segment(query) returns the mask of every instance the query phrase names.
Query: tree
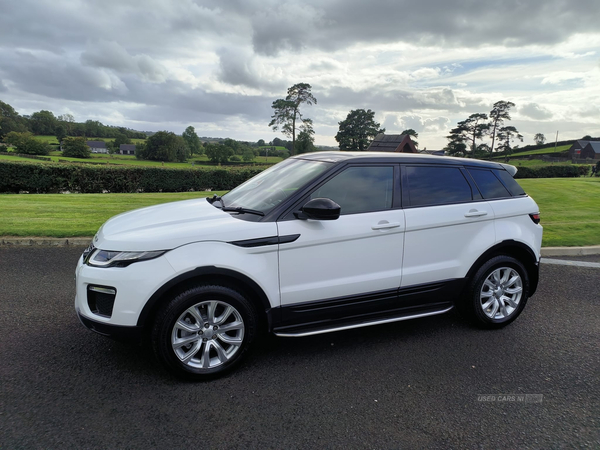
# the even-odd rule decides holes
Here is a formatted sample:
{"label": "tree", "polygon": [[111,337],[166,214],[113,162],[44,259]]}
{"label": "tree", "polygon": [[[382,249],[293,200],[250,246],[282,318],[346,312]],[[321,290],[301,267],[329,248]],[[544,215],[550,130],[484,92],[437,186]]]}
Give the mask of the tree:
{"label": "tree", "polygon": [[136,158],[167,162],[172,162],[176,161],[183,162],[189,157],[189,149],[184,139],[172,132],[164,131],[160,131],[147,138],[145,147],[139,151],[136,151]]}
{"label": "tree", "polygon": [[17,153],[36,155],[48,155],[50,151],[50,147],[48,143],[34,138],[30,132],[17,132],[13,131],[4,136],[4,142],[14,147]]}
{"label": "tree", "polygon": [[498,138],[499,142],[503,142],[499,148],[508,154],[512,153],[511,152],[511,140],[518,139],[522,142],[523,141],[523,137],[517,130],[514,126],[508,126],[498,129]]}
{"label": "tree", "polygon": [[32,130],[34,134],[41,135],[55,135],[55,130],[58,124],[58,122],[56,118],[52,112],[46,110],[42,110],[32,114],[30,120]]}
{"label": "tree", "polygon": [[415,146],[416,147],[418,147],[418,143],[416,140],[417,137],[418,139],[418,133],[413,129],[406,129],[408,130],[404,130],[401,134],[404,135],[408,135],[410,139],[411,139]]}
{"label": "tree", "polygon": [[65,127],[63,125],[59,125],[56,127],[55,134],[56,132],[56,137],[59,143],[62,142],[62,141],[67,135]]}
{"label": "tree", "polygon": [[316,150],[314,143],[314,131],[312,127],[312,120],[307,118],[300,127],[300,132],[298,136],[297,143],[297,154],[306,153],[312,152]]}
{"label": "tree", "polygon": [[65,113],[67,114],[59,115],[58,117],[58,121],[62,123],[65,128],[68,135],[72,135],[71,134],[73,130],[73,125],[75,121],[74,116],[69,113]]}
{"label": "tree", "polygon": [[91,150],[86,143],[86,139],[83,137],[66,137],[63,142],[62,146],[63,150],[63,156],[67,157],[84,158],[89,158],[91,154]]}
{"label": "tree", "polygon": [[490,121],[489,125],[491,129],[492,143],[490,153],[494,152],[494,145],[498,130],[503,124],[505,120],[511,120],[509,112],[511,108],[515,106],[515,104],[509,101],[499,101],[494,103],[493,107],[489,115]]}
{"label": "tree", "polygon": [[244,162],[250,162],[254,161],[256,155],[255,155],[254,151],[250,148],[246,148],[243,152],[242,154],[242,158]]}
{"label": "tree", "polygon": [[13,132],[17,132],[22,133],[28,131],[27,121],[16,112],[12,106],[4,102],[0,101],[0,139],[4,138],[8,133]]}
{"label": "tree", "polygon": [[266,145],[264,140],[263,139],[259,139],[257,143],[257,146],[261,147]]}
{"label": "tree", "polygon": [[534,137],[534,140],[537,145],[543,145],[546,141],[545,135],[541,133],[537,133]]}
{"label": "tree", "polygon": [[228,161],[230,157],[234,155],[234,151],[229,147],[222,144],[214,144],[210,143],[212,144],[207,145],[205,150],[206,154],[210,161],[219,164],[224,163]]}
{"label": "tree", "polygon": [[275,132],[281,127],[281,131],[287,136],[292,138],[292,154],[295,154],[296,132],[296,123],[298,120],[305,121],[300,112],[300,105],[305,104],[310,105],[317,104],[317,99],[311,94],[311,85],[306,83],[300,83],[294,85],[288,89],[286,99],[278,99],[273,102],[272,107],[275,111],[269,124]]}
{"label": "tree", "polygon": [[189,148],[192,155],[196,154],[199,155],[203,153],[203,149],[202,144],[193,126],[188,126],[185,130],[182,135],[183,138],[186,142]]}
{"label": "tree", "polygon": [[385,131],[385,129],[380,129],[380,124],[374,121],[375,112],[371,110],[357,109],[349,112],[345,120],[339,122],[339,130],[335,137],[341,150],[350,151],[365,151],[376,135]]}

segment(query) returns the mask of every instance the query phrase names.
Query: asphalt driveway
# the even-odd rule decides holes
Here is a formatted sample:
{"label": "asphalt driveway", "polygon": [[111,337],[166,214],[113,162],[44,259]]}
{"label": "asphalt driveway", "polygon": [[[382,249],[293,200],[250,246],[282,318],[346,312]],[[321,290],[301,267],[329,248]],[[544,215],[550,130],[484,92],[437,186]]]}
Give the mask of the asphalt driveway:
{"label": "asphalt driveway", "polygon": [[105,339],[81,327],[73,309],[75,263],[82,248],[0,247],[0,449],[27,448],[345,448],[600,448],[600,268],[543,264],[540,287],[517,322],[498,332],[475,329],[453,314],[300,339],[264,338],[238,371],[225,378],[205,383],[185,383],[171,377],[156,364],[148,351]]}

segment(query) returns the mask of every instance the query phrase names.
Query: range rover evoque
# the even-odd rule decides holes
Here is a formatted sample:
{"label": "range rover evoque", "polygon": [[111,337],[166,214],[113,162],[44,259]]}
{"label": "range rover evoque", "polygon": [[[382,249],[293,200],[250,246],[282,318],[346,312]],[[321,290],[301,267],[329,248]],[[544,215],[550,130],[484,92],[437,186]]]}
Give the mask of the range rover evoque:
{"label": "range rover evoque", "polygon": [[202,379],[220,374],[236,366],[261,330],[285,337],[299,337],[441,314],[457,307],[479,327],[500,328],[515,320],[537,288],[542,231],[538,207],[513,178],[517,168],[508,165],[467,159],[409,154],[333,152],[319,152],[292,157],[268,169],[220,197],[199,198],[139,209],[110,218],[100,229],[80,259],[76,271],[76,311],[83,325],[98,333],[120,339],[143,340],[152,344],[155,355],[169,370],[187,378]]}

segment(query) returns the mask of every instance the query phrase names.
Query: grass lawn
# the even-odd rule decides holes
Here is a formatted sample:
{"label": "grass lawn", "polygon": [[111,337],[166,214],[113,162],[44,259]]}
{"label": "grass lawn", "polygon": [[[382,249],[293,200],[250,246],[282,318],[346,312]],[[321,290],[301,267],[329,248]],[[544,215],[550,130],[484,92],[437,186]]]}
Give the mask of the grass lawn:
{"label": "grass lawn", "polygon": [[211,192],[162,193],[150,194],[14,194],[0,195],[0,236],[41,236],[60,237],[93,236],[101,225],[109,218],[122,212],[147,206],[174,201],[207,197],[215,194],[220,195],[226,193],[220,190]]}
{"label": "grass lawn", "polygon": [[558,178],[536,179],[519,179],[519,183],[529,195],[531,195],[538,204],[541,212],[541,224],[544,228],[543,246],[575,246],[600,245],[600,178]]}
{"label": "grass lawn", "polygon": [[[0,195],[0,236],[50,236],[55,237],[92,236],[103,222],[112,216],[125,211],[145,206],[179,200],[211,196],[215,193],[221,196],[224,192],[196,192],[192,193],[122,194],[8,194]],[[600,245],[600,178],[553,178],[551,179],[523,179],[519,181],[527,193],[533,197],[540,207],[544,229],[543,246],[573,246]]]}

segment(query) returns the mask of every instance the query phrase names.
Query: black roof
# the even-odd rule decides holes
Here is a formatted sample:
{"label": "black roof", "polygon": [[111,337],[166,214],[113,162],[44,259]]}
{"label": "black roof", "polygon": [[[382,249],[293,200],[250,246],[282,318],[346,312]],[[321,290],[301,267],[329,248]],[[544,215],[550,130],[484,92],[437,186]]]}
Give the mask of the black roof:
{"label": "black roof", "polygon": [[118,148],[122,151],[135,151],[136,149],[136,145],[134,144],[120,144],[120,148]]}
{"label": "black roof", "polygon": [[106,142],[102,141],[86,141],[86,143],[89,147],[94,148],[106,148]]}
{"label": "black roof", "polygon": [[295,156],[292,158],[336,163],[350,161],[354,160],[363,162],[374,163],[380,162],[391,163],[434,164],[455,165],[481,167],[497,169],[504,169],[503,164],[489,161],[484,161],[475,159],[428,155],[420,153],[401,153],[379,152],[356,152],[337,151],[333,152],[321,152],[307,153]]}
{"label": "black roof", "polygon": [[590,146],[592,150],[596,153],[600,153],[600,141],[589,141],[585,147],[583,148],[588,148],[586,147]]}

